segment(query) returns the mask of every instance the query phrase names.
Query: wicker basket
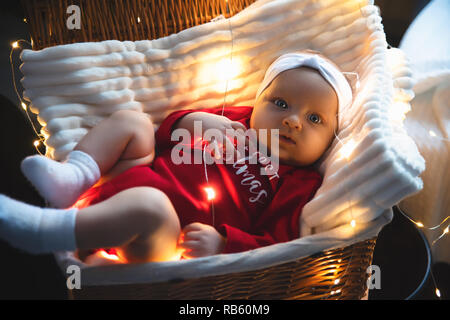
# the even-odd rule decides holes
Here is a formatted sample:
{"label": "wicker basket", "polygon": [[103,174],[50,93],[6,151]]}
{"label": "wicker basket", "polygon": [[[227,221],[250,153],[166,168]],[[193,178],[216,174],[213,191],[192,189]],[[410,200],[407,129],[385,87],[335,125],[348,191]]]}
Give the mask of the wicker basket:
{"label": "wicker basket", "polygon": [[177,300],[193,299],[197,300],[218,299],[258,299],[262,300],[295,299],[307,300],[326,299],[361,299],[367,295],[367,269],[371,264],[376,239],[374,238],[342,248],[319,253],[290,262],[262,269],[222,275],[183,280],[175,280],[170,282],[115,285],[83,286],[80,290],[72,290],[70,297],[77,299],[144,299]]}
{"label": "wicker basket", "polygon": [[[114,39],[122,41],[127,40],[133,41],[147,39],[154,39],[161,38],[188,28],[205,23],[218,16],[223,15],[226,19],[238,12],[256,0],[163,0],[37,0],[21,0],[32,39],[33,49],[38,50],[51,46],[79,42],[88,42]],[[78,5],[83,16],[81,20],[81,28],[71,30],[66,27],[66,20],[69,16],[66,9],[71,5]]]}
{"label": "wicker basket", "polygon": [[[71,297],[79,299],[202,299],[360,299],[367,296],[367,268],[371,263],[376,237],[346,247],[319,253],[293,261],[253,271],[159,283],[95,286],[85,286],[80,290],[72,290]],[[33,48],[37,50],[51,46],[77,42],[98,41],[111,39],[122,40],[136,40],[160,38],[193,26],[205,23],[220,15],[230,17],[255,1],[253,0],[169,0],[165,1],[147,0],[125,0],[121,1],[99,0],[21,0],[31,35]],[[66,27],[67,7],[73,4],[78,5],[83,15],[81,30],[70,30]]]}

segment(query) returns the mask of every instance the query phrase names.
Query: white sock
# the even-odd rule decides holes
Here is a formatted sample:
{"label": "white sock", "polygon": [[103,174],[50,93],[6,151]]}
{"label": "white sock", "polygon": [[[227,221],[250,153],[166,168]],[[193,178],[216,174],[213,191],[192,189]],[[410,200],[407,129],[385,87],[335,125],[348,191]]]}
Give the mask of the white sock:
{"label": "white sock", "polygon": [[41,155],[36,155],[25,158],[22,162],[21,167],[22,171],[27,178],[34,186],[43,198],[44,197],[53,207],[62,208],[67,208],[74,204],[79,197],[99,180],[100,176],[100,170],[94,159],[88,154],[78,150],[74,150],[69,153],[66,161],[61,163]]}
{"label": "white sock", "polygon": [[44,253],[48,253],[65,250],[72,251],[76,250],[75,227],[75,219],[78,209],[74,208],[70,209],[64,209],[42,208],[24,203],[10,198],[4,195],[0,194],[0,238],[6,241],[12,246],[34,254]]}

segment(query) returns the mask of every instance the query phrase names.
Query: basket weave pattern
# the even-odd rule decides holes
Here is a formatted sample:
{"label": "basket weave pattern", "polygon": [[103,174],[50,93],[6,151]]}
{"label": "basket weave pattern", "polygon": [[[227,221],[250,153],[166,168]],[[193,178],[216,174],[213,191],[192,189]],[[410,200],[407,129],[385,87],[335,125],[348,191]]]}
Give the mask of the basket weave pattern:
{"label": "basket weave pattern", "polygon": [[165,283],[114,285],[85,287],[71,292],[72,297],[76,299],[155,299],[168,300],[191,299],[196,300],[216,299],[220,300],[237,299],[300,299],[304,300],[327,299],[360,299],[364,297],[367,291],[367,269],[370,265],[372,260],[372,254],[377,239],[371,239],[346,247],[319,253],[305,258],[259,270],[184,280],[180,279]]}
{"label": "basket weave pattern", "polygon": [[[29,26],[34,50],[39,50],[47,47],[78,42],[88,42],[113,39],[123,41],[149,40],[164,37],[191,27],[209,22],[214,18],[221,15],[227,18],[239,12],[255,0],[166,0],[58,0],[21,0]],[[80,7],[81,17],[81,28],[71,30],[66,27],[66,20],[71,15],[66,12],[69,5],[76,5]]]}

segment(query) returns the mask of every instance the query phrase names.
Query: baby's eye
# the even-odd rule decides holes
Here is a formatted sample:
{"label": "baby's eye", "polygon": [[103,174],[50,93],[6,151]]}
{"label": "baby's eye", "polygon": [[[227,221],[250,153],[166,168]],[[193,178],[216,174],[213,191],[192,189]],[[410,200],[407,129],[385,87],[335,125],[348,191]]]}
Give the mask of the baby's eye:
{"label": "baby's eye", "polygon": [[286,102],[282,99],[278,99],[278,98],[274,100],[274,104],[281,108],[286,109],[288,106]]}
{"label": "baby's eye", "polygon": [[308,117],[309,120],[314,123],[317,124],[321,123],[322,121],[319,115],[315,114],[310,114]]}

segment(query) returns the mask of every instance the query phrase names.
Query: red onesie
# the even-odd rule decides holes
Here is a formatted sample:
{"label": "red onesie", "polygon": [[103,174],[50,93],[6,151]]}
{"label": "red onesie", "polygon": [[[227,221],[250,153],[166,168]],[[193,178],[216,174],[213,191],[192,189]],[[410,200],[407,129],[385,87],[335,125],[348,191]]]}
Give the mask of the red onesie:
{"label": "red onesie", "polygon": [[[299,217],[304,206],[314,195],[323,180],[318,172],[309,167],[296,167],[280,164],[278,172],[272,175],[260,175],[261,163],[254,164],[248,162],[229,164],[223,163],[206,165],[209,185],[214,188],[216,195],[214,199],[214,226],[227,240],[224,253],[240,252],[276,243],[289,241],[299,237]],[[204,163],[198,164],[175,164],[171,159],[171,149],[181,141],[171,141],[171,133],[175,122],[188,113],[198,111],[221,114],[222,108],[209,109],[177,111],[169,115],[161,124],[156,133],[156,157],[151,165],[133,167],[108,182],[90,189],[80,197],[77,207],[85,207],[102,201],[125,189],[141,186],[150,186],[160,189],[169,197],[179,217],[181,226],[196,222],[213,225],[211,203],[204,189],[206,184]],[[232,107],[224,109],[224,115],[231,120],[240,122],[248,128],[253,107]]]}

